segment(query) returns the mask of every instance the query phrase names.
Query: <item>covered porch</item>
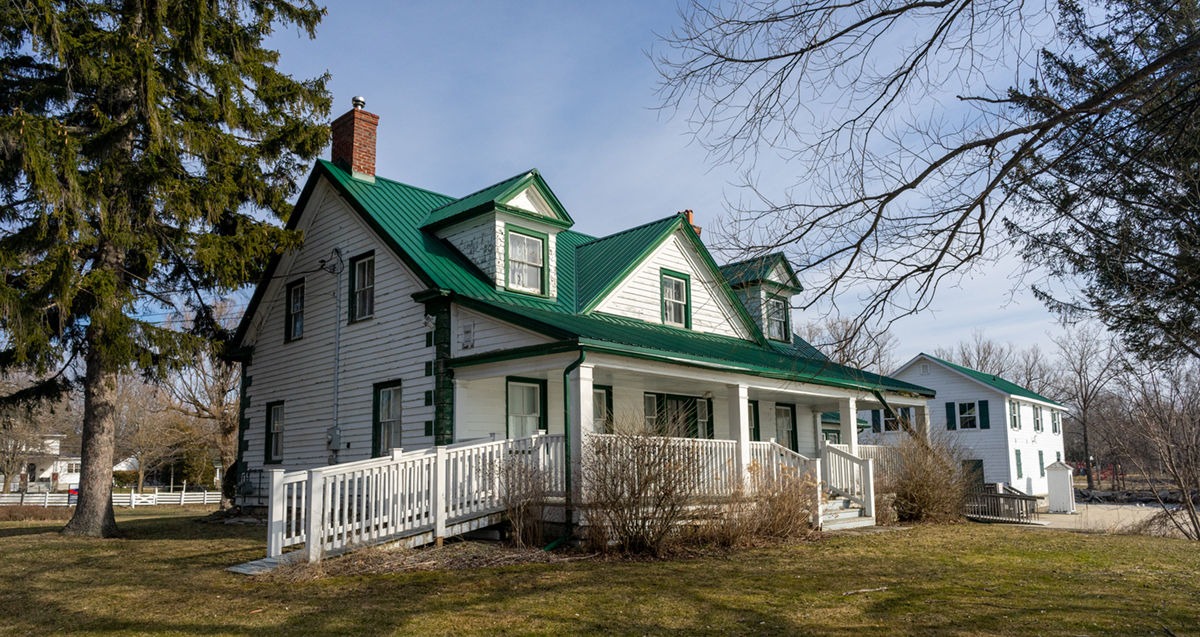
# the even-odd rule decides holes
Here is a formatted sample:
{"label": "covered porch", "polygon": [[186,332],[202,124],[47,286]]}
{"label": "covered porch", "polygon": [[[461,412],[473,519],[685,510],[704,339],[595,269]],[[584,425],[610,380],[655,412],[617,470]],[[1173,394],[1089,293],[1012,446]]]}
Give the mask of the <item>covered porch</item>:
{"label": "covered porch", "polygon": [[[566,434],[578,459],[584,433],[604,433],[635,428],[661,432],[666,424],[676,436],[750,443],[774,441],[796,453],[812,458],[820,457],[824,440],[831,440],[852,455],[858,455],[859,412],[884,408],[881,396],[891,409],[912,408],[914,428],[927,431],[928,416],[925,397],[832,386],[808,382],[754,376],[731,369],[726,371],[652,361],[606,353],[572,352],[513,360],[491,361],[484,359],[454,366],[454,440],[518,438],[539,433]],[[822,414],[836,414],[836,423],[823,422]],[[745,458],[749,445],[737,455]]]}

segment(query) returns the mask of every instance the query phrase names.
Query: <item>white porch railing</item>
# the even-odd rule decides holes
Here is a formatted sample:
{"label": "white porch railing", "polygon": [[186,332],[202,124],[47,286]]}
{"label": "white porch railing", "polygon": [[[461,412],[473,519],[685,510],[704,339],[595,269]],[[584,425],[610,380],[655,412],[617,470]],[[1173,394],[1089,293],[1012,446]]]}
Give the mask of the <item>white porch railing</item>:
{"label": "white porch railing", "polygon": [[869,518],[874,516],[874,482],[873,459],[861,458],[850,453],[847,445],[838,445],[825,442],[822,448],[822,466],[825,486],[832,492],[859,504]]}
{"label": "white porch railing", "polygon": [[304,544],[310,561],[320,560],[323,554],[351,547],[398,540],[432,530],[434,538],[444,537],[447,525],[481,517],[503,509],[497,464],[506,458],[521,457],[545,469],[552,493],[562,494],[565,452],[563,435],[542,435],[519,439],[479,442],[471,441],[405,453],[396,449],[391,456],[294,472],[272,471],[268,516],[268,557],[278,557],[286,547]]}
{"label": "white porch railing", "polygon": [[898,470],[901,460],[898,449],[894,446],[882,445],[858,445],[857,454],[860,458],[873,460],[874,480],[887,482],[891,476]]}
{"label": "white porch railing", "polygon": [[[657,458],[659,451],[663,460],[673,457],[686,458],[684,465],[695,467],[687,476],[689,492],[698,497],[717,497],[733,495],[740,483],[737,474],[737,442],[733,440],[702,439],[673,437],[637,437],[653,445],[657,441],[665,441],[667,446],[652,451],[648,456]],[[621,442],[626,439],[621,435],[588,433],[585,438],[589,453],[600,458],[615,458],[615,454],[631,452]]]}

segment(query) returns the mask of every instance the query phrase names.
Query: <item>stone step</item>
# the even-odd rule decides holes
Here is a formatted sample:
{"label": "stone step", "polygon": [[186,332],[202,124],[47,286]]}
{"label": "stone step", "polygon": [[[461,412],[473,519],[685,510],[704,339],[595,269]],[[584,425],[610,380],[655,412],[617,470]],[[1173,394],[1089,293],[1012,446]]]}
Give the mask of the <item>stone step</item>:
{"label": "stone step", "polygon": [[855,519],[863,517],[863,511],[860,507],[853,509],[844,509],[828,512],[822,512],[822,520],[828,521],[839,520]]}
{"label": "stone step", "polygon": [[832,531],[873,526],[875,525],[875,519],[872,517],[854,517],[856,518],[842,519],[827,523],[823,521],[822,526],[822,531]]}
{"label": "stone step", "polygon": [[822,512],[852,509],[861,510],[861,506],[849,500],[839,500],[832,502],[826,502],[822,503],[821,508]]}

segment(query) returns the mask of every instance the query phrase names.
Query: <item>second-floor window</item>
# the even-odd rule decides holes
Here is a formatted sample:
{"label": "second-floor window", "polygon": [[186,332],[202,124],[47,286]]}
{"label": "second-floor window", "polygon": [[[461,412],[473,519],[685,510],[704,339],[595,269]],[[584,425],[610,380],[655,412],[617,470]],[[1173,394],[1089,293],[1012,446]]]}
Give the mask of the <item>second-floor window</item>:
{"label": "second-floor window", "polygon": [[767,326],[768,337],[774,340],[783,341],[789,340],[789,313],[790,308],[788,303],[782,299],[772,297],[768,299]]}
{"label": "second-floor window", "polygon": [[375,262],[373,253],[356,258],[351,261],[351,321],[373,317],[374,312]]}
{"label": "second-floor window", "polygon": [[543,294],[544,268],[544,250],[545,244],[543,239],[513,231],[508,234],[508,263],[507,284],[509,288],[519,291],[537,294]]}
{"label": "second-floor window", "polygon": [[304,279],[288,284],[287,291],[287,298],[285,340],[289,341],[302,338],[304,330],[304,312],[305,290]]}
{"label": "second-floor window", "polygon": [[663,273],[662,278],[662,311],[664,324],[680,327],[690,327],[688,282],[685,277]]}
{"label": "second-floor window", "polygon": [[1059,412],[1055,411],[1051,413],[1052,433],[1057,434],[1061,434],[1061,416]]}
{"label": "second-floor window", "polygon": [[974,429],[978,428],[978,424],[976,414],[976,403],[972,402],[966,402],[962,403],[958,403],[958,425],[960,429]]}
{"label": "second-floor window", "polygon": [[1042,408],[1038,406],[1033,406],[1033,427],[1035,432],[1043,432]]}
{"label": "second-floor window", "polygon": [[1010,425],[1013,430],[1020,430],[1021,426],[1020,419],[1020,407],[1018,401],[1009,401],[1010,411],[1010,419],[1011,423]]}

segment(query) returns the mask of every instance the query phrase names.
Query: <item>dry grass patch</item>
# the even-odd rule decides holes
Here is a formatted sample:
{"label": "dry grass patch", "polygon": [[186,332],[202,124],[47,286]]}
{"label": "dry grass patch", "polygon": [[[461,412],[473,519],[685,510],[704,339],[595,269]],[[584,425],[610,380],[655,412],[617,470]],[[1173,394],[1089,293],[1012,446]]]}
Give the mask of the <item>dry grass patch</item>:
{"label": "dry grass patch", "polygon": [[[1148,537],[1087,535],[991,525],[920,526],[906,532],[831,536],[818,543],[796,543],[676,561],[580,561],[465,570],[411,571],[379,575],[349,575],[304,582],[260,581],[225,572],[225,567],[264,556],[265,528],[194,523],[204,511],[137,510],[117,512],[126,539],[101,541],[57,536],[58,523],[0,523],[0,577],[15,584],[0,589],[0,635],[314,635],[472,635],[476,634],[747,635],[821,634],[865,636],[1100,635],[1195,634],[1196,600],[1200,598],[1200,555],[1194,543]],[[883,587],[887,590],[848,595],[842,593]]]}
{"label": "dry grass patch", "polygon": [[75,507],[50,507],[28,506],[0,506],[0,522],[41,521],[57,520],[66,521],[70,519],[74,513]]}

